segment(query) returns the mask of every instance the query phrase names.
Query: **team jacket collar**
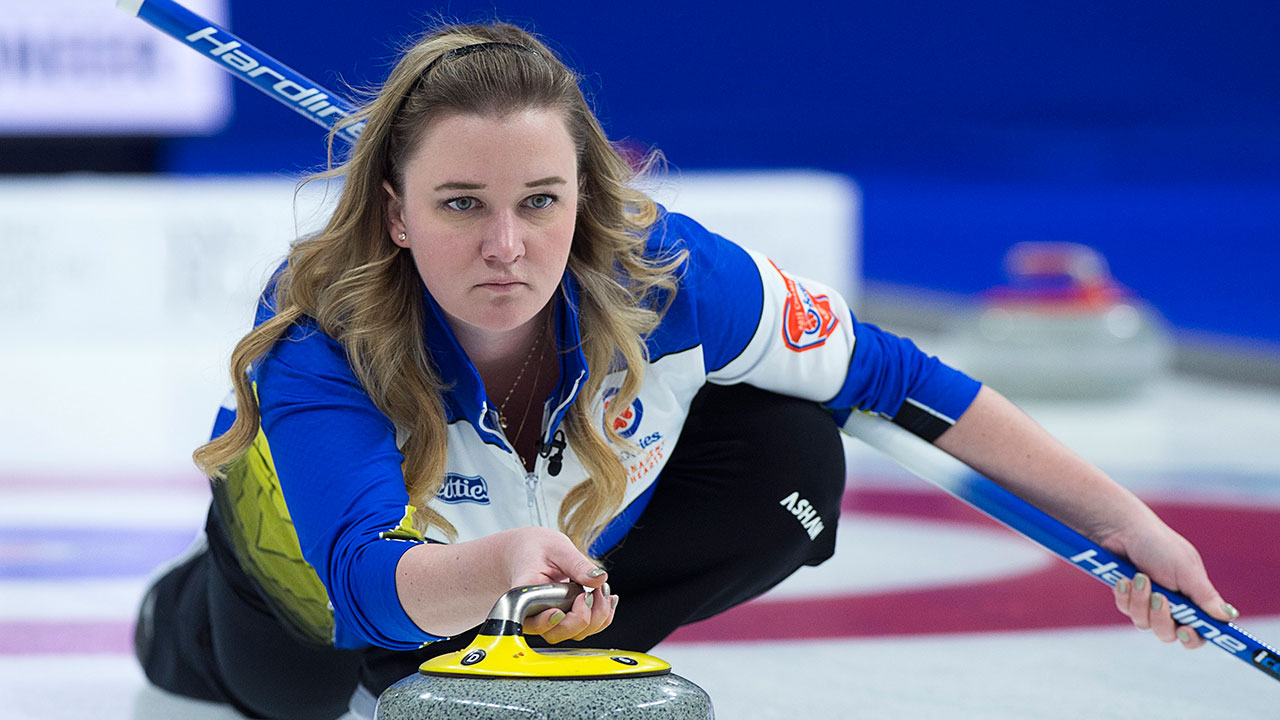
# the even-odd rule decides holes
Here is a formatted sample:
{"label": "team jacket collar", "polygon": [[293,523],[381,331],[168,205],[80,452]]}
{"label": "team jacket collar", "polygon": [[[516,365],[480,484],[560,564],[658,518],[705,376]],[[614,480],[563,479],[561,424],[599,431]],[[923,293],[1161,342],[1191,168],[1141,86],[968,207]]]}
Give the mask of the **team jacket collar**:
{"label": "team jacket collar", "polygon": [[[478,372],[457,339],[438,304],[424,287],[423,293],[426,312],[424,334],[425,341],[445,388],[443,396],[447,418],[450,423],[464,419],[470,422],[486,443],[503,445],[502,436],[498,429],[496,405],[489,400]],[[582,352],[578,319],[578,292],[576,280],[566,271],[556,296],[555,317],[555,330],[560,366],[560,380],[548,401],[551,415],[544,440],[550,438],[588,377],[585,357]]]}

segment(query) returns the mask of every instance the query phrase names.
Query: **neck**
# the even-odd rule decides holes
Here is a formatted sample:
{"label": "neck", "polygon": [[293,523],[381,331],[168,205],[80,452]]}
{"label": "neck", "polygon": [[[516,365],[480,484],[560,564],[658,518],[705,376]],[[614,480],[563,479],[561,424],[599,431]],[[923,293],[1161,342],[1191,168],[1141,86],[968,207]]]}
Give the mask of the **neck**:
{"label": "neck", "polygon": [[[549,308],[540,312],[523,325],[508,331],[498,332],[454,331],[460,343],[492,394],[495,386],[504,388],[528,359],[541,333],[546,333],[549,325],[546,319]],[[554,342],[550,337],[544,337],[541,342],[548,343]]]}

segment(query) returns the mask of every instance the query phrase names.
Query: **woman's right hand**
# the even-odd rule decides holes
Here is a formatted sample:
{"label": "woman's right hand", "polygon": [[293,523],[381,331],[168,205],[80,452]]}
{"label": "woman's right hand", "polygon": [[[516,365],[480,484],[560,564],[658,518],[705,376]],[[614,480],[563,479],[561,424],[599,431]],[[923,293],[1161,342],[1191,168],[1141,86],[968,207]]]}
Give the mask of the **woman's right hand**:
{"label": "woman's right hand", "polygon": [[419,544],[404,554],[397,567],[396,586],[400,602],[417,626],[434,635],[453,636],[481,623],[501,596],[514,587],[555,582],[577,583],[587,590],[574,601],[571,611],[547,610],[524,620],[525,634],[540,635],[552,644],[566,640],[581,640],[609,626],[619,599],[609,591],[606,572],[575,547],[566,535],[554,530],[538,527],[526,527],[499,532],[475,540],[453,544]]}
{"label": "woman's right hand", "polygon": [[577,597],[568,613],[554,608],[525,619],[523,626],[525,634],[540,635],[550,644],[568,640],[581,640],[602,630],[611,624],[619,597],[611,594],[605,571],[580,552],[564,534],[547,528],[525,527],[500,533],[510,544],[510,550],[503,555],[508,558],[511,587],[557,582],[570,582],[582,585],[586,591]]}

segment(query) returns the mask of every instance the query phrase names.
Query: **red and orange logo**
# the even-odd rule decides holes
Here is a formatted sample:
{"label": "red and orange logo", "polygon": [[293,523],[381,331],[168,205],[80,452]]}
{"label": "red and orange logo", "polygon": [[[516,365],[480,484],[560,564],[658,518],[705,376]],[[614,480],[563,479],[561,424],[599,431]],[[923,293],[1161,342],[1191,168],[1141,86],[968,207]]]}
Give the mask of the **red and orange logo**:
{"label": "red and orange logo", "polygon": [[828,296],[811,296],[806,289],[789,277],[770,261],[782,278],[787,288],[788,295],[784,305],[782,331],[784,342],[792,351],[801,352],[823,345],[839,324],[839,319],[832,310]]}
{"label": "red and orange logo", "polygon": [[[635,434],[639,427],[640,422],[643,416],[643,406],[638,397],[613,421],[613,429],[621,438],[628,438]],[[604,394],[604,408],[607,412],[611,399],[618,393],[619,388],[612,388]]]}

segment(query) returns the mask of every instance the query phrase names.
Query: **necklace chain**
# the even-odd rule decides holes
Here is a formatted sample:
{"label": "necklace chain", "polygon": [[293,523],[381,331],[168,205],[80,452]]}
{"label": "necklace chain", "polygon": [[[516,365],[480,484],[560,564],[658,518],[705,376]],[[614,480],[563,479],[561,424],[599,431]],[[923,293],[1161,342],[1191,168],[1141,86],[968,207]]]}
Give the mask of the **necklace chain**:
{"label": "necklace chain", "polygon": [[[531,409],[533,399],[537,392],[538,381],[540,377],[545,350],[545,346],[542,346],[539,351],[536,370],[534,376],[530,396],[524,407],[518,427],[512,439],[513,445],[520,437]],[[524,456],[517,454],[522,464],[524,464]]]}
{"label": "necklace chain", "polygon": [[[535,339],[535,343],[530,349],[515,379],[498,407],[499,421],[500,426],[505,431],[508,427],[508,421],[505,414],[505,408],[511,397],[519,385],[532,358],[535,350],[541,347],[542,337],[542,333],[539,333]],[[528,407],[526,403],[525,414],[527,417]],[[543,356],[539,353],[539,361]]]}
{"label": "necklace chain", "polygon": [[[519,372],[498,408],[499,425],[505,433],[509,425],[505,412],[505,408],[514,392],[519,386],[536,348],[538,352],[537,369],[534,376],[532,389],[529,398],[526,402],[516,432],[508,438],[513,444],[518,441],[527,420],[540,376],[545,352],[542,341],[544,333],[539,332]],[[517,454],[523,466],[525,461],[522,455]]]}

